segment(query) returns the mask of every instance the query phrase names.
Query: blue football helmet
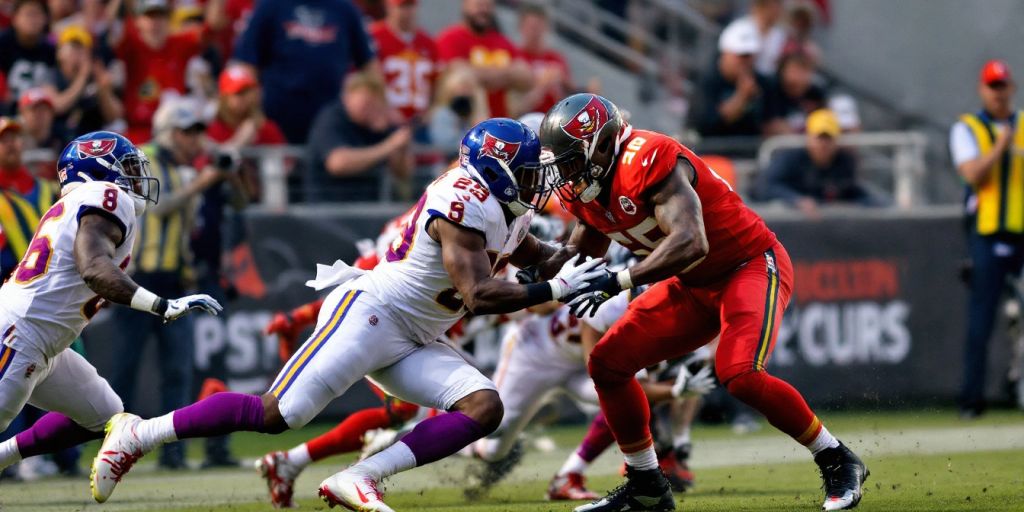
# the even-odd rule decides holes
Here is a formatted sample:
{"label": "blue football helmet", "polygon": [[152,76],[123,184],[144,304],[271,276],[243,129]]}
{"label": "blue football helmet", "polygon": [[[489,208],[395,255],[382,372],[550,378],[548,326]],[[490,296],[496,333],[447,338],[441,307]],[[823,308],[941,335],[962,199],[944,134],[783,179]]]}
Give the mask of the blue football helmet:
{"label": "blue football helmet", "polygon": [[552,191],[545,167],[540,165],[540,144],[536,133],[521,122],[506,118],[497,118],[484,121],[473,127],[462,140],[460,151],[460,165],[468,170],[487,186],[491,194],[515,216],[520,216],[531,210],[541,210],[549,199]]}
{"label": "blue football helmet", "polygon": [[71,141],[61,154],[57,164],[59,181],[61,188],[78,183],[97,181],[111,182],[127,192],[134,200],[137,214],[141,214],[148,203],[156,204],[159,198],[159,180],[151,176],[148,157],[126,138],[118,134],[107,131],[97,131],[80,136]]}

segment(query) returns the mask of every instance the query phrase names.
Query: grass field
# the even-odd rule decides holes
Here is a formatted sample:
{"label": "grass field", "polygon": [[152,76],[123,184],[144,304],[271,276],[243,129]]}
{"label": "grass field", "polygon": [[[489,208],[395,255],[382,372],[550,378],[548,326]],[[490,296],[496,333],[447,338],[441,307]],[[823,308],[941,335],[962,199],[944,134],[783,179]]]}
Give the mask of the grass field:
{"label": "grass field", "polygon": [[[829,428],[863,456],[872,471],[860,511],[1024,511],[1024,414],[998,411],[976,422],[959,422],[951,411],[827,414]],[[804,450],[768,427],[749,435],[735,436],[725,427],[699,427],[695,432],[695,451],[692,463],[698,474],[698,488],[678,497],[680,510],[709,511],[817,511],[821,500],[817,470]],[[249,468],[201,471],[157,472],[152,461],[144,459],[106,505],[91,503],[87,479],[52,479],[28,483],[0,483],[0,511],[88,510],[268,511],[261,479]],[[454,458],[400,475],[388,483],[387,503],[398,510],[460,511],[571,511],[572,504],[546,502],[542,498],[547,481],[582,434],[582,427],[551,429],[543,433],[553,439],[558,448],[550,452],[531,451],[506,483],[479,502],[465,502],[461,486],[469,461]],[[287,447],[332,425],[317,425],[275,437],[251,434],[235,436],[233,444],[238,455],[250,460],[269,450]],[[326,506],[314,497],[319,481],[345,465],[350,459],[341,458],[314,465],[299,480],[296,495],[303,510],[322,510]],[[617,453],[607,453],[592,467],[591,487],[600,492],[620,483],[616,473],[621,460]],[[197,462],[200,442],[189,447]],[[85,449],[88,457],[95,453],[95,444]]]}

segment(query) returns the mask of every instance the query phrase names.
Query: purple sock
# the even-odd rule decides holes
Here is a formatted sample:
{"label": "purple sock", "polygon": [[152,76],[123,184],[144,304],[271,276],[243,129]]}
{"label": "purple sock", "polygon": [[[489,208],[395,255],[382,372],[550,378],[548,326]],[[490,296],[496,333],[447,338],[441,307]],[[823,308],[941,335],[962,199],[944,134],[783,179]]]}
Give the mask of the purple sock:
{"label": "purple sock", "polygon": [[460,412],[451,412],[426,419],[421,422],[410,432],[403,437],[400,441],[408,446],[416,458],[417,466],[422,466],[446,457],[455,453],[471,443],[485,436],[487,432],[478,422]]}
{"label": "purple sock", "polygon": [[19,454],[24,458],[44,454],[53,453],[95,439],[103,438],[103,431],[93,432],[77,424],[65,415],[49,411],[28,429],[15,435]]}
{"label": "purple sock", "polygon": [[579,446],[576,452],[578,456],[589,463],[596,459],[599,455],[614,443],[614,437],[606,420],[603,413],[599,413],[592,422],[585,437]]}
{"label": "purple sock", "polygon": [[239,431],[262,431],[264,424],[264,409],[260,396],[228,392],[219,392],[173,413],[173,428],[178,439],[219,436]]}

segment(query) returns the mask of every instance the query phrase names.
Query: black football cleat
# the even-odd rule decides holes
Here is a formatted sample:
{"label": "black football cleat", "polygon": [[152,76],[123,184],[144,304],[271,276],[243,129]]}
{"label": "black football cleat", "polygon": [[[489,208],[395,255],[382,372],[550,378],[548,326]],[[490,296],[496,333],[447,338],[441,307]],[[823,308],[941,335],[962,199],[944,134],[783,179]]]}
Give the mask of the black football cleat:
{"label": "black football cleat", "polygon": [[612,490],[603,498],[588,504],[577,507],[573,512],[636,512],[640,511],[659,512],[676,511],[675,503],[669,483],[660,469],[646,470],[638,470],[626,466],[626,482]]}
{"label": "black football cleat", "polygon": [[866,466],[861,459],[844,445],[840,443],[838,447],[825,449],[815,456],[815,461],[818,465],[821,472],[825,494],[822,510],[828,511],[854,509],[862,499],[862,486],[870,473]]}

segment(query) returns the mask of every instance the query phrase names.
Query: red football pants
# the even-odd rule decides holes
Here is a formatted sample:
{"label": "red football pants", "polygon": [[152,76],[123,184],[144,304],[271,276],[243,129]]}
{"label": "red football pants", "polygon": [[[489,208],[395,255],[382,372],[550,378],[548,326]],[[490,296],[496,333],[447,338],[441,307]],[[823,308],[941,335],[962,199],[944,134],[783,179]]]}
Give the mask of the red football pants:
{"label": "red football pants", "polygon": [[792,264],[783,246],[777,242],[769,251],[753,259],[724,279],[710,286],[698,288],[685,287],[676,277],[657,283],[630,304],[625,315],[607,331],[593,351],[589,361],[589,371],[595,383],[603,412],[623,453],[634,453],[652,445],[647,401],[635,375],[641,369],[687,354],[708,343],[721,334],[714,368],[719,379],[732,395],[763,413],[772,425],[804,444],[811,442],[820,430],[820,424],[800,394],[786,382],[767,374],[765,367],[774,345],[779,325],[792,290],[793,276]]}

